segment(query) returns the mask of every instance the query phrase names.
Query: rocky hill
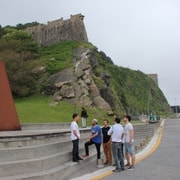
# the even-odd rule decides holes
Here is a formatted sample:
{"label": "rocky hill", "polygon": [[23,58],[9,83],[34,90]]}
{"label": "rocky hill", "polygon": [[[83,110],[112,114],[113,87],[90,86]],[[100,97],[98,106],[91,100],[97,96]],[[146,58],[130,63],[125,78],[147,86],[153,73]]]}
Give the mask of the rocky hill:
{"label": "rocky hill", "polygon": [[[21,30],[27,26],[19,25],[15,27],[8,26],[3,28],[0,25],[0,57],[5,63],[14,97],[23,97],[30,96],[34,94],[41,94],[52,97],[52,105],[55,105],[61,101],[67,101],[77,106],[83,106],[91,108],[99,108],[105,110],[110,114],[114,113],[126,113],[134,115],[146,114],[151,112],[161,114],[167,112],[169,108],[168,102],[156,83],[147,75],[140,71],[136,71],[115,65],[111,59],[105,53],[100,51],[93,45],[87,41],[84,24],[82,22],[82,16],[72,16],[70,20],[51,22],[49,27],[35,23],[30,24],[31,30],[35,30],[36,39],[33,35]],[[61,30],[69,29],[71,26],[80,28],[83,35],[79,36],[76,34],[78,38],[83,37],[83,41],[75,40],[71,40],[72,37],[76,39],[76,36],[73,36],[73,31],[69,30],[69,35],[66,34],[67,39],[60,38],[60,42],[55,42]],[[39,39],[38,32],[45,38],[43,40],[44,44],[38,44]],[[56,39],[51,39],[53,31],[55,31]],[[43,27],[46,31],[45,32],[40,28],[40,33],[38,27]],[[48,36],[44,37],[47,32],[49,32]],[[52,26],[56,28],[53,30]]]}

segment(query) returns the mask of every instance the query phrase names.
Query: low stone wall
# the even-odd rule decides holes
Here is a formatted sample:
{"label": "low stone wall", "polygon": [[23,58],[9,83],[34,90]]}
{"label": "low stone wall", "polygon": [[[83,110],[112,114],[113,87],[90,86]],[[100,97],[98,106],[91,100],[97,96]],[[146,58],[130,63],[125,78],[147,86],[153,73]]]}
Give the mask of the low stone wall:
{"label": "low stone wall", "polygon": [[69,123],[63,122],[61,123],[41,123],[37,124],[35,123],[29,124],[31,123],[27,124],[21,124],[22,131],[23,130],[39,130],[54,129],[69,129],[70,127],[70,121]]}

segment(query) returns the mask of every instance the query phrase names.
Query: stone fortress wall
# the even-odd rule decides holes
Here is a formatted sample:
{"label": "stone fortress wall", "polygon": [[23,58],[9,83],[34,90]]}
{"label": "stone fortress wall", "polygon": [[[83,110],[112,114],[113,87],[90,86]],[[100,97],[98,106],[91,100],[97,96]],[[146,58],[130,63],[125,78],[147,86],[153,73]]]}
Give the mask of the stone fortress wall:
{"label": "stone fortress wall", "polygon": [[57,20],[51,21],[48,22],[46,26],[46,24],[39,24],[39,25],[27,28],[26,31],[34,36],[35,40],[38,42],[41,47],[44,46],[53,44],[59,42],[67,40],[75,40],[77,41],[88,42],[87,34],[83,20],[84,20],[84,16],[82,14],[78,14],[76,15],[71,15],[69,19],[65,19],[65,20],[62,18]]}

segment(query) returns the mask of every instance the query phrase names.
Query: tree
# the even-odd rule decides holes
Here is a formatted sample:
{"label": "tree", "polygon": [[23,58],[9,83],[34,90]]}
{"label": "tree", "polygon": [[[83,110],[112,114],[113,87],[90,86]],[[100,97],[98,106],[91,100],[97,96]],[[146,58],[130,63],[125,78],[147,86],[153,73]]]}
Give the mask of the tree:
{"label": "tree", "polygon": [[19,97],[24,97],[29,96],[37,92],[37,83],[36,76],[32,71],[32,70],[28,64],[28,62],[26,62],[19,58],[8,58],[4,60],[4,61],[8,76],[12,92],[14,96]]}
{"label": "tree", "polygon": [[23,31],[22,31],[12,30],[14,31],[10,31],[2,37],[0,39],[0,58],[4,61],[7,71],[12,91],[12,92],[14,96],[23,97],[28,96],[32,94],[37,92],[37,75],[32,72],[32,68],[28,62],[26,61],[28,60],[32,60],[35,58],[34,57],[38,56],[39,47],[31,35]]}
{"label": "tree", "polygon": [[12,49],[13,49],[14,52],[17,53],[18,56],[24,60],[29,60],[34,58],[38,56],[39,50],[40,49],[38,44],[33,38],[30,34],[24,31],[15,31],[11,33],[8,33],[4,38],[6,42],[6,47]]}

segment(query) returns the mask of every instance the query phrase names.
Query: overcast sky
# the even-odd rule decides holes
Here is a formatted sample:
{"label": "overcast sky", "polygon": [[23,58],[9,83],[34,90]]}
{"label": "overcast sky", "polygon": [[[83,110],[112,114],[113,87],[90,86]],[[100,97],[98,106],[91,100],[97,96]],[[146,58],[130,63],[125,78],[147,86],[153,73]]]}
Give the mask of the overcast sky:
{"label": "overcast sky", "polygon": [[180,6],[180,0],[0,0],[0,23],[2,26],[11,25],[15,25],[19,23],[24,23],[36,21],[42,23],[47,23],[47,21],[58,19],[62,17],[67,18],[71,15],[82,13],[85,17],[84,21],[89,41],[95,45],[100,50],[105,52],[107,56],[111,57],[114,63],[119,66],[128,67],[135,70],[139,70],[145,73],[157,73],[159,80],[159,86],[166,97],[170,105],[180,104],[180,86],[179,82],[180,74]]}

